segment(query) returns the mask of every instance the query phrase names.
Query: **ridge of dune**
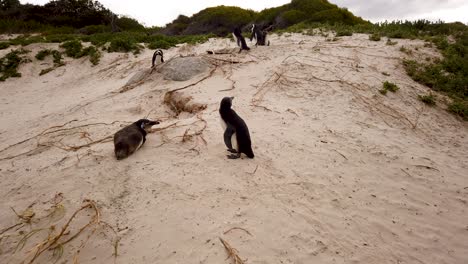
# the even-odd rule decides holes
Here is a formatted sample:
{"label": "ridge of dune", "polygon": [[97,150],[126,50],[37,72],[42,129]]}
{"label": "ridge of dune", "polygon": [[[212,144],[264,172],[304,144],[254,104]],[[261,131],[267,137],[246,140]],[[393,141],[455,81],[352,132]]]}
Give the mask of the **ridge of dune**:
{"label": "ridge of dune", "polygon": [[[297,34],[271,35],[271,47],[260,46],[239,54],[207,55],[206,50],[232,48],[236,44],[226,39],[212,39],[200,45],[183,45],[164,51],[166,61],[182,56],[197,56],[210,65],[206,70],[188,80],[178,82],[164,78],[162,71],[149,71],[152,51],[146,49],[140,54],[105,53],[97,66],[92,67],[87,58],[65,60],[66,65],[44,75],[38,73],[52,61],[27,63],[20,66],[21,78],[11,78],[0,84],[1,103],[0,108],[0,228],[14,225],[18,219],[9,207],[21,210],[33,203],[37,214],[48,207],[47,202],[58,193],[63,193],[64,217],[55,224],[60,227],[84,199],[93,199],[101,210],[101,219],[114,228],[119,237],[117,242],[103,232],[97,232],[80,253],[80,263],[229,263],[224,247],[217,237],[225,239],[250,263],[466,263],[468,252],[468,149],[467,124],[438,106],[433,108],[425,106],[416,96],[430,90],[408,78],[401,64],[401,57],[412,56],[416,59],[440,56],[435,49],[428,47],[420,40],[401,40],[394,46],[368,40],[368,35],[356,34],[330,42],[323,37]],[[233,107],[249,126],[255,159],[227,160],[218,113],[219,103],[224,96],[234,96]],[[113,152],[112,135],[123,126],[145,116],[162,121],[148,136],[144,146],[126,160],[116,161]],[[45,234],[37,234],[20,250],[14,252],[18,238],[11,236],[0,241],[0,258],[10,263],[21,263],[26,253]],[[82,235],[66,245],[62,261],[71,260],[87,235]],[[385,96],[378,93],[384,81],[391,81],[401,88]],[[32,58],[41,48],[57,48],[56,43],[27,45]],[[409,56],[399,51],[401,46],[419,49]],[[72,227],[77,228],[87,220],[82,215]],[[113,257],[113,243],[118,243],[118,258]],[[176,90],[178,94],[168,101],[166,94]],[[48,263],[45,255],[38,259],[38,263]],[[0,51],[1,56],[10,49]]]}

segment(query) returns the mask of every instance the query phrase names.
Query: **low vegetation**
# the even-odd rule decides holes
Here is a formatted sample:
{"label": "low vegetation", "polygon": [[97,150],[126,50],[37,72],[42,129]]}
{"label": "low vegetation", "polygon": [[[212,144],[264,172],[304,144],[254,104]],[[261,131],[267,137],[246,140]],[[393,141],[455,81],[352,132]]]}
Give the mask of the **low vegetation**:
{"label": "low vegetation", "polygon": [[21,55],[29,52],[28,50],[20,49],[16,49],[18,50],[13,50],[5,55],[4,57],[0,58],[0,81],[4,81],[9,78],[12,77],[21,77],[21,72],[20,74],[17,70],[21,63],[24,63],[29,61]]}
{"label": "low vegetation", "polygon": [[70,57],[75,58],[80,58],[85,56],[89,56],[90,57],[90,61],[93,65],[97,65],[98,64],[100,60],[101,54],[96,47],[92,46],[91,46],[84,48],[80,40],[72,40],[64,43],[59,46],[65,49],[65,54]]}
{"label": "low vegetation", "polygon": [[47,56],[52,55],[54,64],[54,66],[49,68],[43,69],[39,74],[39,75],[43,75],[55,69],[64,65],[63,61],[62,60],[62,54],[57,50],[45,49],[40,51],[36,54],[35,58],[39,60],[44,60]]}
{"label": "low vegetation", "polygon": [[6,42],[0,42],[0,50],[8,48],[10,45],[10,43]]}
{"label": "low vegetation", "polygon": [[404,53],[408,55],[412,55],[412,50],[409,49],[404,46],[401,46],[399,50]]}
{"label": "low vegetation", "polygon": [[432,93],[430,93],[426,95],[418,95],[419,100],[426,104],[430,106],[435,106],[436,104],[436,96]]}
{"label": "low vegetation", "polygon": [[340,30],[336,32],[336,37],[345,36],[352,36],[353,34],[353,32],[349,30]]}
{"label": "low vegetation", "polygon": [[435,91],[441,92],[449,96],[452,100],[448,107],[450,111],[462,117],[463,119],[468,120],[468,61],[466,57],[468,53],[468,32],[466,31],[455,35],[455,43],[448,44],[444,38],[436,37],[434,43],[440,50],[444,59],[425,62],[421,62],[413,60],[405,60],[403,64],[408,75],[414,80],[429,87]]}
{"label": "low vegetation", "polygon": [[374,41],[380,41],[381,39],[381,37],[379,33],[375,33],[371,35],[369,35],[369,40]]}
{"label": "low vegetation", "polygon": [[380,93],[384,95],[386,95],[388,91],[390,91],[394,93],[398,90],[399,90],[399,88],[396,84],[386,81],[383,84],[383,88],[379,90]]}

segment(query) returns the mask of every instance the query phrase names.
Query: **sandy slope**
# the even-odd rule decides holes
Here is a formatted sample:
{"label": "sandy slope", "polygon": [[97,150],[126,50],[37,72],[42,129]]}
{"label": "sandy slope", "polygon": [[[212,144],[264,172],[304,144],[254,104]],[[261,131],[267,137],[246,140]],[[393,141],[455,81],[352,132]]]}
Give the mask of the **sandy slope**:
{"label": "sandy slope", "polygon": [[[421,41],[398,40],[397,46],[386,46],[385,41],[371,42],[366,35],[357,35],[330,42],[319,36],[292,35],[272,36],[272,47],[254,47],[249,53],[210,56],[217,66],[211,76],[210,70],[184,82],[167,81],[156,71],[123,94],[118,92],[134,74],[146,74],[152,55],[148,49],[137,57],[130,54],[105,54],[98,66],[92,67],[87,59],[67,60],[67,65],[38,78],[40,70],[49,66],[36,60],[20,68],[23,77],[0,83],[1,102],[0,107],[0,225],[2,229],[19,222],[10,207],[20,211],[32,203],[37,216],[44,215],[55,193],[63,193],[64,215],[36,223],[31,228],[55,226],[61,227],[85,198],[95,200],[101,210],[101,219],[113,226],[121,238],[116,259],[112,256],[114,236],[109,230],[100,229],[91,237],[79,256],[82,263],[231,263],[218,237],[224,238],[250,263],[468,263],[468,125],[439,107],[425,107],[416,97],[429,89],[410,80],[402,68],[400,46],[419,47],[411,56],[421,60],[439,55]],[[217,108],[223,96],[235,96],[234,107],[249,125],[256,159],[227,160]],[[120,127],[147,115],[163,121],[157,128],[167,128],[148,135],[147,142],[141,150],[126,160],[117,162],[113,155],[113,144],[108,140]],[[195,86],[179,91],[182,96],[192,96],[194,102],[208,105],[200,112],[175,114],[163,101],[166,92],[194,83],[210,75]],[[47,230],[33,236],[23,249],[12,253],[20,237],[11,229],[0,243],[0,258],[9,263],[19,263],[39,239],[47,236]],[[166,60],[181,55],[205,56],[206,49],[234,47],[228,40],[214,39],[204,44],[171,49],[165,52]],[[62,261],[71,263],[75,252],[89,234],[89,230],[65,246]],[[378,91],[386,80],[399,84],[400,91],[383,96]],[[72,234],[90,218],[81,214],[72,226]],[[37,51],[54,44],[35,44],[27,47],[33,57]],[[47,252],[37,262],[48,263],[51,252]],[[84,146],[76,150],[69,146]],[[241,62],[232,64],[221,60]],[[104,142],[85,145],[100,140]]]}

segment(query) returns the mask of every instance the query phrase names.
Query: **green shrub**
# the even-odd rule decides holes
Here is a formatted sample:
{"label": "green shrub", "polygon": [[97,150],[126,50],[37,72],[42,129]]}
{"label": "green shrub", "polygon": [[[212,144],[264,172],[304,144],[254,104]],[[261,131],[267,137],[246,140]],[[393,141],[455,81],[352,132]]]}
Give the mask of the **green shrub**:
{"label": "green shrub", "polygon": [[449,103],[448,110],[451,112],[462,117],[465,121],[468,121],[468,102],[465,100],[454,100],[450,105]]}
{"label": "green shrub", "polygon": [[399,90],[399,88],[396,84],[386,81],[383,84],[383,88],[379,90],[379,91],[381,94],[386,95],[388,91],[395,92],[398,90]]}
{"label": "green shrub", "polygon": [[45,41],[45,38],[41,36],[37,36],[21,35],[9,41],[11,45],[17,45],[26,46],[33,43],[40,43]]}
{"label": "green shrub", "polygon": [[163,39],[161,40],[157,40],[150,43],[149,42],[148,48],[151,49],[168,49],[174,45]]}
{"label": "green shrub", "polygon": [[427,95],[418,95],[419,100],[430,106],[432,106],[436,105],[436,96],[432,93],[431,93]]}
{"label": "green shrub", "polygon": [[10,43],[8,42],[0,42],[0,50],[8,48],[10,45]]}
{"label": "green shrub", "polygon": [[128,38],[122,38],[120,39],[112,39],[108,50],[110,52],[128,52],[136,50],[138,50],[138,46],[136,41],[134,39]]}
{"label": "green shrub", "polygon": [[44,42],[53,43],[61,43],[67,41],[72,41],[76,39],[76,35],[72,34],[52,34],[54,35],[49,35],[45,36],[45,38]]}
{"label": "green shrub", "polygon": [[82,47],[81,41],[77,40],[70,40],[72,41],[67,41],[59,46],[65,49],[65,54],[70,57],[74,58],[78,58],[83,56],[82,51]]}
{"label": "green shrub", "polygon": [[369,40],[374,41],[380,41],[381,39],[381,37],[379,33],[375,33],[371,35],[369,35]]}
{"label": "green shrub", "polygon": [[35,58],[39,60],[44,60],[46,56],[50,55],[52,54],[52,50],[48,49],[43,49],[45,50],[41,50],[36,54]]}
{"label": "green shrub", "polygon": [[293,25],[303,21],[307,16],[307,14],[302,11],[298,10],[291,10],[287,11],[282,14],[282,18],[286,21],[287,25]]}
{"label": "green shrub", "polygon": [[449,111],[461,116],[465,121],[467,118],[468,92],[468,62],[465,55],[468,54],[468,32],[464,32],[456,36],[456,42],[451,44],[446,44],[446,38],[438,38],[435,43],[438,48],[444,48],[441,51],[444,57],[442,60],[433,60],[432,63],[422,63],[412,60],[404,60],[403,64],[408,75],[415,81],[425,85],[436,91],[442,92],[450,97],[454,100],[449,106]]}
{"label": "green shrub", "polygon": [[88,48],[83,49],[82,54],[87,55],[90,57],[89,59],[92,64],[95,65],[99,64],[100,59],[101,55],[101,54],[97,48],[93,46],[86,47]]}
{"label": "green shrub", "polygon": [[59,67],[64,65],[64,63],[62,61],[62,55],[59,51],[55,50],[54,51],[53,49],[51,53],[53,57],[53,61],[56,67]]}
{"label": "green shrub", "polygon": [[111,32],[111,27],[104,25],[92,25],[84,27],[78,30],[82,34],[89,35],[101,33]]}
{"label": "green shrub", "polygon": [[353,35],[352,31],[348,30],[340,30],[336,32],[336,37],[345,36],[351,36]]}
{"label": "green shrub", "polygon": [[18,49],[20,50],[13,50],[5,55],[4,57],[0,58],[0,81],[4,81],[9,78],[12,77],[21,77],[21,73],[17,72],[18,67],[21,63],[25,63],[27,61],[22,57],[19,55],[24,54],[29,52],[29,51],[22,49]]}
{"label": "green shrub", "polygon": [[444,36],[438,36],[433,38],[432,39],[433,43],[435,44],[438,49],[442,50],[446,49],[449,45],[449,44],[446,37]]}
{"label": "green shrub", "polygon": [[383,84],[383,89],[387,90],[388,91],[395,92],[400,89],[399,88],[396,84],[386,81]]}
{"label": "green shrub", "polygon": [[52,55],[54,64],[54,66],[49,68],[43,69],[39,74],[40,76],[48,73],[59,67],[63,66],[64,64],[62,60],[62,55],[58,50],[54,50],[46,49],[38,52],[38,54],[36,54],[36,58],[39,60],[43,60],[46,56],[51,55]]}
{"label": "green shrub", "polygon": [[390,38],[396,38],[400,39],[404,38],[405,34],[402,31],[398,30],[399,31],[395,31],[390,33],[389,32],[387,36]]}

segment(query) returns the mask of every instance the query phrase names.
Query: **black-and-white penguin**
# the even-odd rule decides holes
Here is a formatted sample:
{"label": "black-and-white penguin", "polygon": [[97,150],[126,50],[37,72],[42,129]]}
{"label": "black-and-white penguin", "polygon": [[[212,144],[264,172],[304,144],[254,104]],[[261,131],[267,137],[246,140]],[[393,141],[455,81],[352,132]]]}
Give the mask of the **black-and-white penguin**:
{"label": "black-and-white penguin", "polygon": [[266,40],[267,32],[265,31],[260,30],[256,24],[252,24],[251,31],[252,35],[251,33],[250,41],[252,41],[255,37],[256,42],[255,46],[259,45],[261,46],[270,45],[270,42]]}
{"label": "black-and-white penguin", "polygon": [[114,150],[117,160],[123,159],[129,156],[141,147],[145,142],[147,133],[153,125],[159,124],[159,121],[153,121],[146,119],[141,119],[125,127],[118,131],[114,136]]}
{"label": "black-and-white penguin", "polygon": [[250,49],[247,45],[245,39],[242,35],[242,33],[239,27],[236,27],[233,32],[233,36],[236,41],[238,46],[241,48],[239,52],[239,53],[243,50],[250,50]]}
{"label": "black-and-white penguin", "polygon": [[221,118],[221,123],[223,127],[224,131],[224,141],[227,147],[229,152],[235,153],[227,156],[230,159],[235,159],[240,158],[242,152],[249,158],[254,158],[254,154],[252,150],[250,137],[249,130],[246,124],[242,118],[231,108],[232,104],[233,97],[224,97],[221,102],[219,111]]}
{"label": "black-and-white penguin", "polygon": [[164,63],[163,52],[161,49],[157,49],[154,53],[152,59],[152,64],[151,68],[154,68],[156,62],[157,63]]}

